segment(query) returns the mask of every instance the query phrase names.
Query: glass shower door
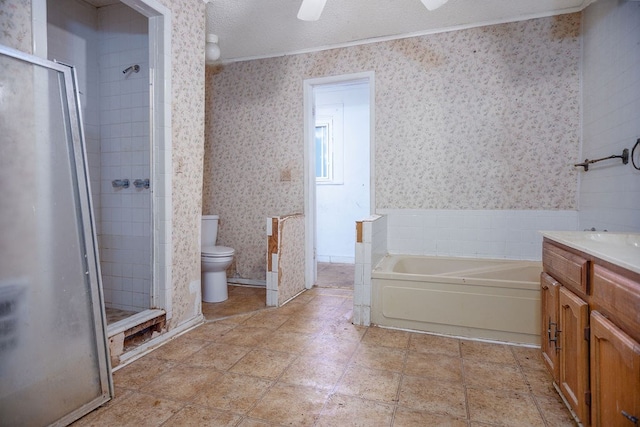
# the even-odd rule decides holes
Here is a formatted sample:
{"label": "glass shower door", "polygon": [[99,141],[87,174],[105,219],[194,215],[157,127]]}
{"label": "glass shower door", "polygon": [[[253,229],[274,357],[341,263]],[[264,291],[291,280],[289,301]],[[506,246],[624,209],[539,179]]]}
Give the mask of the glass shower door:
{"label": "glass shower door", "polygon": [[70,68],[0,46],[0,426],[66,425],[110,399],[113,393],[94,231],[79,110]]}

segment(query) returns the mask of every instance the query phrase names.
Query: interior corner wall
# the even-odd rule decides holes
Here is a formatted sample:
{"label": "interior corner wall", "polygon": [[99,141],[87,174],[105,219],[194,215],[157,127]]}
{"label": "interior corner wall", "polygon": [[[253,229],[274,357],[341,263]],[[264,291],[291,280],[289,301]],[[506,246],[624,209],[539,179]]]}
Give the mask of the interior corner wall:
{"label": "interior corner wall", "polygon": [[[577,173],[571,164],[579,155],[580,129],[580,34],[581,16],[577,13],[289,56],[232,63],[206,73],[207,106],[204,173],[203,212],[220,214],[223,222],[218,239],[220,244],[236,248],[238,271],[242,277],[265,279],[264,217],[290,212],[304,211],[303,79],[370,71],[375,72],[375,209],[428,209],[577,210]],[[280,181],[282,171],[291,171],[291,181]]]}
{"label": "interior corner wall", "polygon": [[[584,38],[583,43],[583,139],[582,158],[594,159],[621,154],[624,148],[631,149],[640,136],[640,57],[640,47],[638,43],[640,31],[640,3],[628,1],[600,0],[587,7],[583,13]],[[590,167],[588,172],[581,172],[579,225],[581,229],[592,229],[615,231],[640,231],[640,171],[633,169],[631,162],[624,166],[620,160],[609,160]],[[635,153],[636,164],[640,164],[640,146]]]}

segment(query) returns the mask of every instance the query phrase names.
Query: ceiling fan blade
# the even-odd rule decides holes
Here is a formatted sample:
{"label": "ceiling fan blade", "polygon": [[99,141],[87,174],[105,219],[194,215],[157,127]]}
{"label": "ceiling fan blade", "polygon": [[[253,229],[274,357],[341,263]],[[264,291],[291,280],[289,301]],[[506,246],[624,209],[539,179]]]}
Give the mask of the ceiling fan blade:
{"label": "ceiling fan blade", "polygon": [[448,0],[421,0],[424,6],[430,11],[432,11],[440,7],[445,4]]}
{"label": "ceiling fan blade", "polygon": [[298,19],[306,21],[317,21],[321,15],[326,2],[326,0],[303,0],[298,13],[297,16]]}

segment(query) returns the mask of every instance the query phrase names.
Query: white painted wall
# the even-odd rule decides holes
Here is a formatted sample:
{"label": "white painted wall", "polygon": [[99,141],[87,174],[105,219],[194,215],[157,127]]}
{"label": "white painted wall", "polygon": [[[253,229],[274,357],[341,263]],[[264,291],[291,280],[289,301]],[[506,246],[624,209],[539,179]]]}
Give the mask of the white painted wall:
{"label": "white painted wall", "polygon": [[[640,108],[640,49],[638,45],[640,30],[640,3],[614,0],[602,0],[592,4],[584,11],[583,26],[583,135],[582,158],[594,159],[621,154],[624,148],[631,150],[640,135],[640,122],[638,115]],[[620,160],[609,160],[590,166],[589,172],[579,172],[581,177],[579,200],[579,229],[593,228],[614,231],[640,231],[640,171],[634,169],[630,163],[624,166]],[[636,164],[640,164],[640,148],[637,148],[635,158]]]}
{"label": "white painted wall", "polygon": [[316,184],[317,237],[316,244],[318,262],[355,263],[355,222],[370,215],[370,160],[369,142],[370,136],[369,113],[369,87],[367,83],[345,85],[321,86],[314,88],[316,111],[316,117],[333,115],[335,128],[334,133],[334,145],[342,144],[343,162],[339,159],[334,160],[338,168],[343,163],[342,177],[336,184]]}

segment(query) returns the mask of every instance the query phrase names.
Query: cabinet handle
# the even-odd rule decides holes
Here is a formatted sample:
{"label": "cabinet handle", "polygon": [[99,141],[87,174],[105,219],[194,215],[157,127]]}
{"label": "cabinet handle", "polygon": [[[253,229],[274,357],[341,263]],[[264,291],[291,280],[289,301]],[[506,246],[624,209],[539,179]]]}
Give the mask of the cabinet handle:
{"label": "cabinet handle", "polygon": [[[549,343],[554,343],[554,347],[556,351],[556,352],[560,350],[561,350],[561,348],[557,346],[559,334],[562,331],[558,329],[558,324],[554,322],[551,322],[551,318],[549,318],[548,335],[548,339]],[[555,330],[553,334],[553,339],[552,336],[552,329],[551,331],[552,325],[555,329]]]}
{"label": "cabinet handle", "polygon": [[622,415],[635,425],[638,425],[639,418],[635,416],[629,414],[625,411],[624,410],[620,412]]}

